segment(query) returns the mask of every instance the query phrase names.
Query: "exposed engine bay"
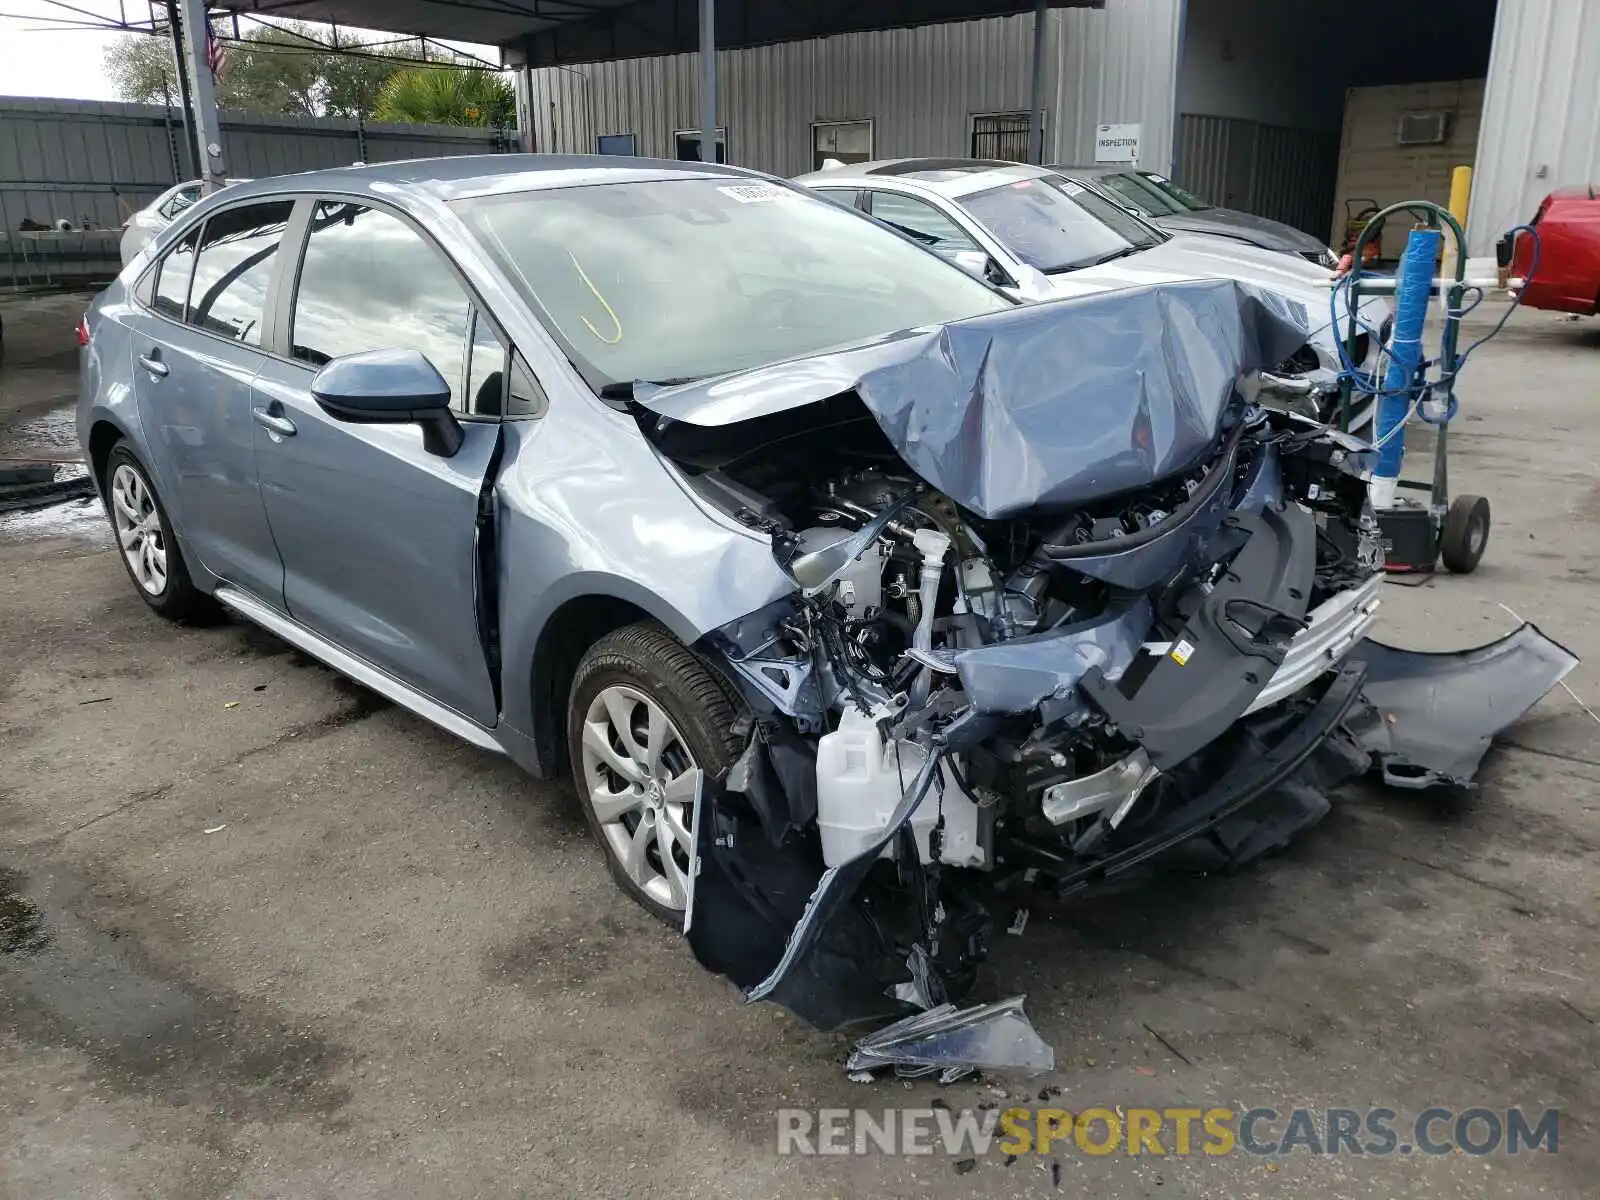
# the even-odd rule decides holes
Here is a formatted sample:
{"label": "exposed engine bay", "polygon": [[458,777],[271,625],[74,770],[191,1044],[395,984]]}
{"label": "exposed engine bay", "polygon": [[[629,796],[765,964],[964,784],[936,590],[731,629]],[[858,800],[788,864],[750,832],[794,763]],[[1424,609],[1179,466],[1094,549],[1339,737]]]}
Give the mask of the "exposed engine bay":
{"label": "exposed engine bay", "polygon": [[[1308,418],[1252,405],[1250,380],[1271,357],[1271,321],[1241,302],[1231,352],[1187,368],[1209,404],[1174,385],[1165,409],[1148,374],[1138,377],[1141,403],[1123,405],[1107,438],[1064,403],[1052,413],[998,399],[993,362],[1003,346],[991,332],[977,379],[991,389],[981,409],[967,378],[943,407],[935,390],[910,393],[883,372],[802,406],[787,403],[724,425],[697,424],[683,407],[641,419],[648,435],[707,504],[769,542],[794,592],[705,637],[700,652],[723,668],[752,711],[744,752],[724,778],[706,779],[694,816],[698,864],[686,930],[697,957],[759,999],[772,999],[821,1028],[939,1007],[969,989],[998,919],[1041,891],[1059,898],[1128,881],[1158,865],[1230,869],[1279,847],[1329,811],[1328,789],[1372,769],[1402,787],[1468,782],[1491,736],[1549,689],[1576,661],[1531,628],[1471,654],[1513,706],[1439,715],[1436,677],[1464,669],[1462,657],[1413,655],[1364,641],[1378,611],[1384,550],[1367,501],[1368,447]],[[1432,705],[1432,736],[1407,740],[1415,725]],[[909,377],[926,386],[924,364],[899,352]],[[947,340],[937,348],[941,367],[962,358]],[[1384,665],[1369,683],[1367,657]]]}

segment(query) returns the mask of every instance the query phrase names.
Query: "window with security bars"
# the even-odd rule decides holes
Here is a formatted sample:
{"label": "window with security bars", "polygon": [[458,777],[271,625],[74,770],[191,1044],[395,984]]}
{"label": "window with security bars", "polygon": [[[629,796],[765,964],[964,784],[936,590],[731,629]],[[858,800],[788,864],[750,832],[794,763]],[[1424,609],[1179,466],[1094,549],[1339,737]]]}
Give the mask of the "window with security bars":
{"label": "window with security bars", "polygon": [[1025,162],[1029,161],[1029,114],[1024,112],[977,115],[972,118],[971,153],[972,158]]}

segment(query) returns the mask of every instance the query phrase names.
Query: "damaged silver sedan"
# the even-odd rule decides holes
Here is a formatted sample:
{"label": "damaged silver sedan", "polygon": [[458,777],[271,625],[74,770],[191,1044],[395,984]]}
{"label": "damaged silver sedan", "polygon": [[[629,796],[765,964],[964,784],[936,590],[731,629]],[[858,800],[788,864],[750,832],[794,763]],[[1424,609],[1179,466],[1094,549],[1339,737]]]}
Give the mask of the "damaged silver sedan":
{"label": "damaged silver sedan", "polygon": [[1000,911],[1036,891],[1066,898],[1166,867],[1231,868],[1281,846],[1328,811],[1330,788],[1369,771],[1402,788],[1468,783],[1491,739],[1572,669],[1573,657],[1531,628],[1462,655],[1413,655],[1368,640],[1379,610],[1383,550],[1366,502],[1365,444],[1305,418],[1255,405],[1262,370],[1305,342],[1308,315],[1292,300],[1228,280],[1183,280],[1025,307],[859,214],[750,173],[698,164],[502,156],[396,164],[239,184],[186,212],[87,314],[79,431],[138,594],[161,616],[186,620],[220,604],[454,733],[547,777],[568,771],[618,883],[655,914],[681,924],[700,963],[822,1028],[922,1011],[906,1036],[949,1038]]}

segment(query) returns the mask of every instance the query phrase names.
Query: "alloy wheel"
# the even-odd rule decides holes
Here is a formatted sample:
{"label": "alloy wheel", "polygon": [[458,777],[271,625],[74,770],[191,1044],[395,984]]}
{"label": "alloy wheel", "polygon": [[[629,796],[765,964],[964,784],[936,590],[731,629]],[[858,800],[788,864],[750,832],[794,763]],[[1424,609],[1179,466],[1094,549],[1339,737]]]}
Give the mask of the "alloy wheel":
{"label": "alloy wheel", "polygon": [[675,723],[660,704],[633,687],[615,683],[600,690],[590,703],[584,717],[581,748],[585,794],[608,849],[631,881],[655,902],[676,912],[686,908],[692,845],[692,811],[699,768]]}
{"label": "alloy wheel", "polygon": [[136,469],[127,463],[119,463],[113,473],[110,490],[112,519],[124,557],[137,584],[150,596],[159,596],[165,591],[168,581],[167,552],[160,515],[148,484]]}

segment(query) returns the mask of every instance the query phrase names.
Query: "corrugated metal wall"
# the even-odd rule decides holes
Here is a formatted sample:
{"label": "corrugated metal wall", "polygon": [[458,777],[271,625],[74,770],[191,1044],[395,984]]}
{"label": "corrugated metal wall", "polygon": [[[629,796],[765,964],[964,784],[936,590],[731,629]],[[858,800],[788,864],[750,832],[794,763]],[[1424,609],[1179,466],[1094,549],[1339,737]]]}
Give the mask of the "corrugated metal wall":
{"label": "corrugated metal wall", "polygon": [[[969,154],[973,115],[1025,110],[1029,102],[1033,17],[1026,15],[794,42],[718,54],[719,124],[727,128],[731,161],[788,177],[812,169],[812,123],[871,119],[874,157]],[[1046,55],[1055,110],[1046,114],[1047,141],[1053,160],[1082,161],[1092,158],[1094,124],[1133,121],[1144,124],[1144,162],[1164,168],[1171,155],[1173,92],[1182,0],[1109,0],[1107,9],[1050,12]],[[675,158],[674,133],[699,123],[695,55],[677,55],[532,71],[532,122],[538,151],[593,153],[599,135],[633,133],[638,154]]]}
{"label": "corrugated metal wall", "polygon": [[[111,229],[186,174],[191,161],[176,114],[155,106],[95,102],[0,98],[0,231],[14,232],[24,218],[49,226],[62,217],[78,225]],[[511,143],[493,130],[451,127],[358,124],[355,120],[225,116],[221,125],[228,175],[236,177],[255,177],[348,164],[364,157],[368,161],[493,152]],[[0,260],[14,257],[15,245],[0,242]],[[114,257],[116,243],[102,238],[95,246],[108,246]],[[115,262],[110,259],[93,264],[98,271]],[[12,275],[0,267],[0,279]]]}
{"label": "corrugated metal wall", "polygon": [[1053,14],[1057,25],[1056,112],[1053,161],[1082,164],[1093,161],[1096,124],[1141,123],[1140,166],[1163,173],[1171,171],[1174,142],[1175,95],[1177,63],[1182,40],[1183,0],[1108,0],[1105,9],[1069,9]]}
{"label": "corrugated metal wall", "polygon": [[[1483,80],[1466,80],[1348,89],[1334,203],[1330,210],[1334,227],[1343,236],[1347,212],[1364,207],[1364,201],[1376,201],[1381,207],[1413,198],[1447,204],[1454,167],[1474,165],[1484,94]],[[1399,145],[1397,135],[1403,114],[1442,111],[1451,114],[1446,140],[1436,144]],[[1398,257],[1403,251],[1408,223],[1391,222],[1383,229],[1381,252],[1386,257]]]}
{"label": "corrugated metal wall", "polygon": [[[731,161],[788,177],[812,169],[813,122],[871,119],[874,157],[920,154],[967,154],[973,113],[1025,110],[1031,75],[1032,17],[1028,16],[831,37],[718,53],[719,124],[727,128]],[[639,155],[675,158],[674,132],[698,126],[697,56],[675,55],[533,71],[532,81],[534,144],[541,151],[593,153],[600,134],[633,134]]]}
{"label": "corrugated metal wall", "polygon": [[1328,213],[1333,196],[1338,158],[1338,138],[1331,133],[1274,125],[1242,119],[1184,113],[1179,119],[1179,139],[1173,173],[1177,181],[1213,203],[1279,220],[1324,239],[1329,236]]}
{"label": "corrugated metal wall", "polygon": [[1491,256],[1498,236],[1513,225],[1531,218],[1543,197],[1560,185],[1600,184],[1600,3],[1595,0],[1500,0],[1476,157],[1477,161],[1469,220],[1469,252],[1474,256]]}

